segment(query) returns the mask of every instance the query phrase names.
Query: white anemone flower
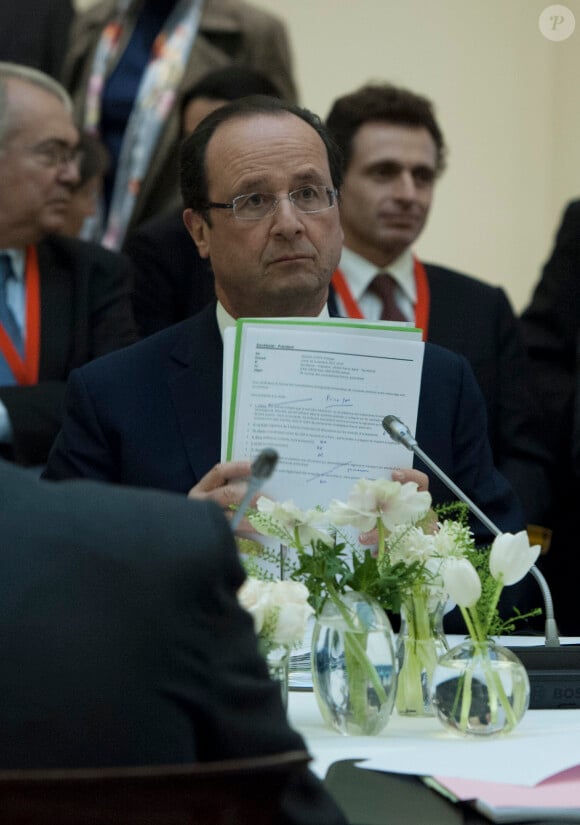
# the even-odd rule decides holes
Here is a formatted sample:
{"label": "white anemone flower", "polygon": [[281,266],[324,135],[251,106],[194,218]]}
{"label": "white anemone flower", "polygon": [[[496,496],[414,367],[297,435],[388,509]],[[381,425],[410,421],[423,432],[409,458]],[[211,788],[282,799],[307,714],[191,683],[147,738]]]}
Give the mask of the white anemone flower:
{"label": "white anemone flower", "polygon": [[270,608],[271,594],[271,583],[251,577],[249,577],[242,585],[237,594],[240,605],[251,614],[254,623],[254,627],[256,634],[260,634]]}
{"label": "white anemone flower", "polygon": [[398,525],[391,533],[388,540],[388,552],[392,563],[403,562],[408,565],[417,562],[425,563],[436,554],[435,535],[427,534],[417,527],[406,525]]}
{"label": "white anemone flower", "polygon": [[308,601],[309,591],[302,583],[291,581],[267,581],[249,577],[238,591],[238,602],[252,617],[256,634],[269,645],[294,645],[303,639],[309,618],[314,612]]}
{"label": "white anemone flower", "polygon": [[454,556],[459,557],[463,555],[463,548],[471,545],[472,537],[470,528],[449,520],[445,520],[439,527],[433,538],[433,542],[436,554],[442,557]]}
{"label": "white anemone flower", "polygon": [[339,525],[348,525],[365,532],[374,528],[379,518],[388,530],[392,531],[397,525],[413,523],[426,514],[431,504],[431,495],[427,492],[418,492],[418,485],[414,482],[402,483],[384,479],[372,480],[361,479],[355,483],[346,503],[335,500],[331,503],[327,516],[330,522]]}
{"label": "white anemone flower", "polygon": [[527,531],[521,531],[516,534],[507,533],[501,534],[495,538],[490,552],[489,563],[490,572],[496,580],[500,579],[505,586],[511,585],[521,580],[528,572],[539,556],[540,550],[540,545],[530,546]]}
{"label": "white anemone flower", "polygon": [[476,570],[468,559],[449,556],[443,563],[441,570],[445,588],[451,600],[461,607],[470,608],[476,604],[481,595],[481,582]]}
{"label": "white anemone flower", "polygon": [[[276,502],[264,496],[260,496],[256,504],[257,511],[273,523],[294,536],[296,530],[302,546],[319,540],[328,545],[333,545],[333,539],[329,534],[317,528],[321,523],[326,521],[326,515],[315,508],[303,511],[295,505],[294,501]],[[264,524],[255,524],[256,529],[263,533],[266,528]]]}

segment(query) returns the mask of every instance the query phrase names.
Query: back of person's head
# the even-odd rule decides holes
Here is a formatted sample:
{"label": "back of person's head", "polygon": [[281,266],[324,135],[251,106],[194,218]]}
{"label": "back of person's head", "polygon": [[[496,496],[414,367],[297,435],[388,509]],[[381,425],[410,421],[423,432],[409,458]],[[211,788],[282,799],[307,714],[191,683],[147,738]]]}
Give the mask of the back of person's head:
{"label": "back of person's head", "polygon": [[8,82],[13,79],[36,86],[58,98],[68,112],[72,112],[72,101],[64,87],[50,76],[34,68],[20,64],[0,61],[0,150],[1,152],[6,136],[10,130],[12,111],[8,103],[8,94],[7,90]]}
{"label": "back of person's head", "polygon": [[97,136],[85,132],[81,132],[78,145],[79,155],[79,183],[77,188],[81,187],[91,179],[105,174],[110,164],[110,160],[108,152],[105,146]]}
{"label": "back of person's head", "polygon": [[108,152],[105,146],[97,136],[85,132],[81,132],[78,145],[78,158],[79,182],[71,189],[71,197],[66,209],[67,215],[59,234],[77,238],[81,233],[86,220],[93,217],[97,212],[99,200],[102,190],[104,176],[109,168],[110,160]]}
{"label": "back of person's head", "polygon": [[257,95],[236,100],[215,110],[204,119],[182,144],[180,156],[180,179],[182,196],[184,207],[202,213],[205,221],[210,224],[209,212],[206,208],[208,201],[208,188],[206,162],[207,146],[219,126],[231,120],[263,115],[274,116],[294,115],[312,127],[319,136],[325,147],[333,186],[338,193],[342,183],[342,159],[341,152],[318,116],[309,110],[273,97]]}
{"label": "back of person's head", "polygon": [[358,130],[367,122],[383,122],[406,127],[426,129],[434,140],[437,154],[437,174],[442,173],[445,167],[446,148],[443,135],[435,116],[433,104],[428,99],[409,90],[386,83],[366,85],[354,92],[336,99],[326,120],[326,126],[343,153],[345,168],[348,168],[352,154],[353,141]]}
{"label": "back of person's head", "polygon": [[282,97],[281,92],[267,76],[256,70],[242,66],[228,66],[208,72],[201,79],[184,91],[180,101],[180,110],[182,122],[185,110],[190,102],[198,98],[203,98],[213,101],[228,102],[244,97],[255,95],[266,95],[278,98]]}

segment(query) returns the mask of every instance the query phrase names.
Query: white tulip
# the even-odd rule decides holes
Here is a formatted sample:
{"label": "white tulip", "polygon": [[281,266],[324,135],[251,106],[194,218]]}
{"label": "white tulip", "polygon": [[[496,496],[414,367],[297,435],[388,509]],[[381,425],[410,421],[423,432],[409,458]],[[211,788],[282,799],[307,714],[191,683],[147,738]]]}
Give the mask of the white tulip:
{"label": "white tulip", "polygon": [[476,604],[481,595],[481,582],[476,570],[468,560],[464,558],[448,557],[443,564],[441,570],[445,588],[450,598],[459,606],[465,608],[471,608]]}
{"label": "white tulip", "polygon": [[501,534],[495,538],[490,552],[489,563],[490,572],[495,579],[500,579],[505,586],[511,585],[522,579],[528,572],[539,556],[540,550],[540,545],[530,546],[526,531],[521,531],[516,534],[507,533]]}

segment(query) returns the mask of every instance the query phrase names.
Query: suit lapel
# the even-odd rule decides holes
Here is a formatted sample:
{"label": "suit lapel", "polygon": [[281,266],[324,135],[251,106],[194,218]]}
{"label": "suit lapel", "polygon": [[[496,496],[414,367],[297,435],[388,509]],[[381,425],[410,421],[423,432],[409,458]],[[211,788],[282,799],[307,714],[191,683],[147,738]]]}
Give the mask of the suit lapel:
{"label": "suit lapel", "polygon": [[184,325],[184,329],[170,355],[170,369],[168,381],[169,391],[176,413],[187,457],[197,479],[201,478],[220,458],[223,354],[223,345],[215,315],[215,302]]}
{"label": "suit lapel", "polygon": [[53,379],[65,380],[68,373],[73,321],[72,317],[75,292],[71,279],[70,270],[55,258],[54,251],[48,240],[37,245],[40,279],[40,347],[39,380]]}
{"label": "suit lapel", "polygon": [[328,296],[327,303],[329,315],[332,317],[340,317],[336,298],[336,294],[332,283],[330,283]]}

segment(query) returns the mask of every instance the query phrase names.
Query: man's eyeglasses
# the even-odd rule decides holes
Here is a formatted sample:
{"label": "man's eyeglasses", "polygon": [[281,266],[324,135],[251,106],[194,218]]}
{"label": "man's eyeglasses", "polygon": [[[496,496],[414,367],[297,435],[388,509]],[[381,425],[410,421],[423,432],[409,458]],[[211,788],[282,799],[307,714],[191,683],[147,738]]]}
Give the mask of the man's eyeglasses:
{"label": "man's eyeglasses", "polygon": [[44,166],[49,167],[66,166],[73,163],[78,163],[81,157],[82,151],[77,147],[71,147],[63,143],[55,141],[51,141],[29,148],[30,153],[39,159]]}
{"label": "man's eyeglasses", "polygon": [[[231,203],[225,203],[209,202],[205,208],[232,209],[234,218],[241,220],[258,220],[274,214],[281,199],[271,193],[257,192],[238,196],[233,199]],[[287,197],[296,209],[303,213],[310,214],[325,211],[334,207],[336,203],[336,190],[322,186],[308,185],[288,193]]]}

